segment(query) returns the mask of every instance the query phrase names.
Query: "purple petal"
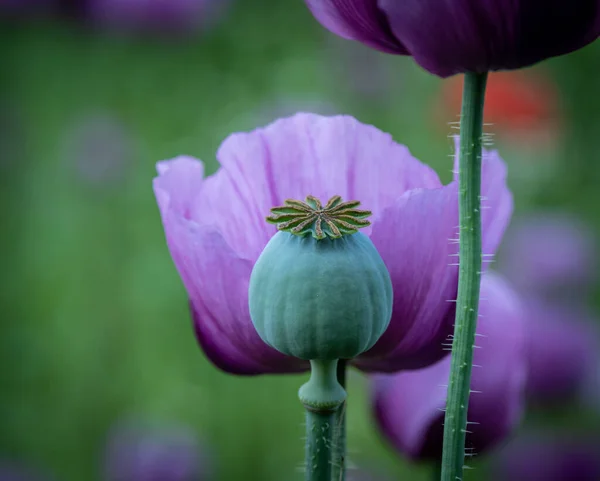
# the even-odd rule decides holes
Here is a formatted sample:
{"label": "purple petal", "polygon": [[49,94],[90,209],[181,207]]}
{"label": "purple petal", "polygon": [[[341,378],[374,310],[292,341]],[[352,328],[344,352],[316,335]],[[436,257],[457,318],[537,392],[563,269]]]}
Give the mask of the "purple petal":
{"label": "purple petal", "polygon": [[172,160],[159,162],[156,167],[160,177],[155,179],[153,184],[155,193],[163,221],[166,222],[169,218],[170,214],[177,217],[182,217],[188,220],[192,220],[192,214],[191,207],[194,198],[199,191],[203,181],[204,171],[204,166],[200,161],[188,156],[181,156]]}
{"label": "purple petal", "polygon": [[600,337],[595,325],[584,312],[578,309],[555,305],[530,299],[527,303],[528,372],[528,394],[537,404],[553,404],[573,400],[576,396],[586,394],[585,390],[588,384],[594,381],[594,376],[600,365]]}
{"label": "purple petal", "polygon": [[[525,341],[522,329],[522,313],[515,294],[502,279],[488,272],[482,279],[482,300],[480,306],[481,317],[477,329],[479,336],[476,341],[478,348],[474,352],[474,366],[470,387],[474,392],[471,396],[468,415],[469,422],[478,423],[470,425],[466,448],[474,448],[478,454],[488,449],[506,437],[518,422],[523,406],[523,392],[525,385]],[[450,367],[450,357],[425,369],[391,375],[378,375],[373,377],[373,397],[376,419],[384,434],[400,452],[413,459],[437,459],[441,456],[443,429],[442,422]]]}
{"label": "purple petal", "polygon": [[[394,289],[394,308],[390,326],[375,346],[357,359],[356,365],[366,371],[394,372],[399,370],[423,368],[439,360],[447,354],[442,345],[453,330],[456,297],[458,285],[458,245],[455,241],[458,237],[457,180],[441,189],[411,191],[403,196],[374,222],[371,238],[377,248],[390,272]],[[482,216],[484,268],[495,252],[512,213],[512,196],[506,185],[506,167],[496,152],[485,151],[483,157],[482,188],[483,205]]]}
{"label": "purple petal", "polygon": [[374,224],[371,238],[387,266],[391,276],[394,292],[393,312],[390,325],[382,337],[372,349],[358,358],[355,364],[361,369],[371,371],[392,372],[403,369],[415,369],[431,364],[446,355],[441,344],[452,331],[454,312],[451,301],[456,297],[458,266],[452,265],[458,258],[450,256],[457,252],[457,244],[450,240],[456,236],[458,222],[456,185],[452,184],[443,188],[428,190],[418,190],[407,193],[381,215]]}
{"label": "purple petal", "polygon": [[[263,220],[271,208],[289,198],[302,199],[311,194],[325,201],[334,195],[341,195],[344,199],[361,200],[361,208],[371,210],[376,216],[405,192],[417,188],[431,189],[442,186],[435,171],[413,158],[407,148],[394,142],[390,135],[348,116],[326,117],[312,114],[300,113],[294,116],[279,120],[262,129],[247,133],[234,134],[225,140],[217,155],[228,184],[227,191],[242,198],[257,224],[256,236],[262,231],[261,240],[248,258],[255,260],[268,240],[276,231]],[[218,198],[218,191],[215,187],[210,198]]]}
{"label": "purple petal", "polygon": [[222,168],[203,183],[203,188],[190,203],[190,216],[203,224],[216,225],[230,246],[234,246],[243,257],[254,261],[275,231],[264,219],[271,207],[282,204],[287,197],[304,199],[309,193],[325,200],[334,195],[340,195],[344,198],[361,200],[363,208],[371,210],[376,215],[404,192],[416,188],[433,188],[442,186],[436,172],[411,156],[407,148],[394,142],[391,136],[347,116],[326,117],[312,114],[298,114],[289,118],[279,120],[264,128],[248,133],[233,134],[226,139],[217,153]]}
{"label": "purple petal", "polygon": [[[251,323],[248,311],[247,290],[252,263],[236,254],[228,245],[218,226],[202,225],[196,222],[198,211],[194,210],[195,204],[204,193],[204,188],[208,182],[202,180],[202,164],[185,156],[158,166],[160,176],[155,179],[154,188],[161,212],[168,245],[173,259],[191,300],[195,330],[199,340],[212,362],[225,371],[238,374],[256,374],[264,372],[294,371],[307,367],[304,363],[285,357],[262,342]],[[223,206],[236,207],[234,202]]]}
{"label": "purple petal", "polygon": [[385,15],[379,8],[376,1],[354,0],[306,0],[308,7],[317,20],[325,27],[337,35],[347,39],[357,40],[371,47],[385,52],[405,55],[409,54],[398,39],[393,35]]}
{"label": "purple petal", "polygon": [[465,72],[481,72],[521,68],[532,65],[542,60],[574,51],[595,40],[600,34],[600,5],[597,0],[583,0],[575,2],[566,2],[562,0],[456,0],[452,1],[426,0],[381,0],[366,3],[377,3],[380,9],[386,13],[390,27],[395,36],[422,67],[431,72],[442,77]]}

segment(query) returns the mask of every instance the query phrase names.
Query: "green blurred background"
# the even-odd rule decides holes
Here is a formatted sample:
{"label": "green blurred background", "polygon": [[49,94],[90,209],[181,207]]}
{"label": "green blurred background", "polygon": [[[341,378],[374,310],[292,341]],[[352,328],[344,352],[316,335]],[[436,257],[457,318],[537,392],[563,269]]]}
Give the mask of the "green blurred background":
{"label": "green blurred background", "polygon": [[[301,480],[303,412],[295,394],[305,376],[242,378],[221,373],[206,360],[193,337],[184,288],[170,259],[151,186],[156,161],[187,153],[203,160],[211,173],[217,168],[215,152],[228,133],[253,128],[298,110],[350,114],[393,134],[397,141],[407,144],[415,156],[435,167],[445,182],[450,179],[452,143],[447,137],[458,112],[436,115],[442,81],[417,68],[410,59],[381,55],[333,37],[313,20],[302,1],[239,1],[214,29],[189,38],[110,35],[69,20],[4,21],[0,26],[0,183],[2,239],[0,364],[2,385],[0,456],[40,468],[62,481],[98,480],[107,431],[117,420],[134,414],[187,423],[195,427],[214,459],[219,480]],[[561,136],[550,141],[515,142],[498,132],[496,143],[510,167],[510,184],[516,196],[517,213],[539,206],[578,212],[597,232],[600,170],[597,142],[600,129],[600,98],[597,94],[599,43],[533,69],[554,80],[560,93]],[[428,467],[410,467],[383,443],[371,422],[365,378],[353,371],[349,384],[349,461],[362,466],[375,466],[395,479],[429,479]],[[568,415],[568,424],[585,425],[598,421],[589,414]],[[366,69],[382,82],[368,92],[358,84],[370,83]],[[105,149],[119,160],[106,167],[94,166],[94,158],[107,163]],[[99,126],[100,134],[87,134],[87,125]]]}

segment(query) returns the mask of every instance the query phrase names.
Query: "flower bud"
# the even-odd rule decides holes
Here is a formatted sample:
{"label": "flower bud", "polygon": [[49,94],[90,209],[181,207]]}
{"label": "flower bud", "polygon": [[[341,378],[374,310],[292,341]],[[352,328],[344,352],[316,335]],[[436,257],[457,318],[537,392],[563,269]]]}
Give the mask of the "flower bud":
{"label": "flower bud", "polygon": [[302,359],[315,360],[351,359],[370,349],[386,330],[391,318],[393,294],[390,275],[382,259],[370,239],[357,230],[370,224],[366,219],[371,213],[356,209],[360,202],[343,202],[339,196],[333,196],[323,208],[318,199],[308,195],[306,203],[289,199],[284,206],[273,208],[268,221],[276,224],[280,231],[272,237],[256,262],[250,278],[249,293],[249,309],[253,324],[262,340],[282,353]]}

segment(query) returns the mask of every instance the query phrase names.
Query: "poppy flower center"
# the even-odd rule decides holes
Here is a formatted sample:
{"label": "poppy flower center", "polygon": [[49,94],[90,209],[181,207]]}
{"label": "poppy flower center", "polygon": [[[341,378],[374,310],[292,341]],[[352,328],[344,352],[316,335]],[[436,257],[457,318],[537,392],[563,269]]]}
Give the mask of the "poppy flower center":
{"label": "poppy flower center", "polygon": [[371,215],[371,211],[355,209],[360,205],[360,201],[349,201],[343,202],[341,196],[335,195],[323,206],[320,200],[313,196],[308,195],[305,202],[291,199],[285,200],[283,206],[271,208],[271,215],[266,218],[267,222],[277,225],[278,230],[287,232],[303,237],[309,234],[318,240],[328,238],[335,239],[358,232],[360,228],[369,226],[371,222],[365,219]]}

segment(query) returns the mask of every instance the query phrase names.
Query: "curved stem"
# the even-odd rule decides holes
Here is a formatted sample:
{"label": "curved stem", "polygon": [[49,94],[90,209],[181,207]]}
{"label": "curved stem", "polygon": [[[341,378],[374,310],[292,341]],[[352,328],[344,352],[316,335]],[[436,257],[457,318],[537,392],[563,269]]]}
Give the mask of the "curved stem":
{"label": "curved stem", "polygon": [[[345,400],[341,406],[337,409],[335,419],[335,430],[334,449],[332,465],[333,465],[333,481],[345,481],[346,469],[346,412],[347,400]],[[340,385],[345,389],[346,387],[346,382],[347,360],[339,360],[337,366],[337,379]]]}
{"label": "curved stem", "polygon": [[470,384],[478,310],[482,257],[480,193],[481,187],[481,172],[483,109],[487,74],[466,73],[464,81],[463,99],[460,126],[459,179],[459,263],[459,279],[452,353],[451,371],[449,380],[444,428],[441,481],[457,481],[463,478],[464,454]]}
{"label": "curved stem", "polygon": [[332,465],[334,446],[336,412],[346,399],[346,392],[337,380],[337,360],[322,361],[318,360],[311,360],[311,376],[308,382],[299,389],[299,397],[306,410],[306,439],[305,462],[305,481],[331,481],[333,472]]}

